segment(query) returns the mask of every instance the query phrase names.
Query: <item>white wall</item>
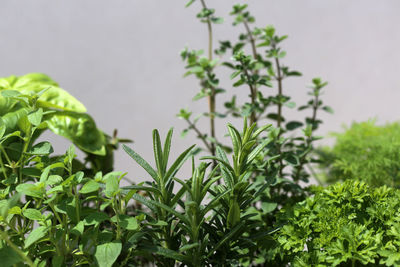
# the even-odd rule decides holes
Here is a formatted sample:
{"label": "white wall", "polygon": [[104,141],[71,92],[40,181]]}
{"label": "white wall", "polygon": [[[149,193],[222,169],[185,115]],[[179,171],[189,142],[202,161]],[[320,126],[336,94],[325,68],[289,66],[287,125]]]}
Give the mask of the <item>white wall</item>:
{"label": "white wall", "polygon": [[[170,126],[175,126],[173,156],[195,141],[193,134],[183,140],[177,137],[185,124],[174,116],[181,107],[189,107],[198,111],[204,110],[206,102],[191,103],[191,99],[197,91],[197,81],[192,78],[181,78],[184,71],[178,52],[186,45],[195,49],[206,48],[207,40],[206,26],[198,22],[195,16],[199,9],[199,2],[185,10],[186,1],[92,0],[2,0],[0,6],[0,76],[21,75],[31,72],[42,72],[49,75],[85,104],[100,128],[109,133],[117,127],[120,136],[135,139],[133,147],[146,158],[151,158],[151,130],[158,127],[164,134]],[[400,94],[399,72],[400,68],[400,17],[398,13],[400,2],[396,0],[375,1],[371,0],[337,0],[333,1],[311,0],[296,1],[282,0],[247,1],[251,11],[257,18],[256,26],[275,25],[280,34],[289,34],[289,39],[284,43],[288,54],[283,63],[303,72],[304,76],[287,81],[285,88],[286,92],[293,95],[298,103],[306,101],[306,86],[312,77],[320,76],[330,82],[324,97],[325,102],[334,108],[335,115],[323,115],[324,123],[319,134],[340,130],[341,124],[376,117],[382,122],[398,120],[400,116],[398,105]],[[216,8],[217,14],[226,18],[226,24],[215,26],[215,39],[233,38],[243,28],[231,28],[228,14],[234,1],[208,1],[208,6]],[[141,180],[147,176],[120,150],[117,155],[117,170],[129,171],[130,177]],[[67,146],[67,142],[48,134],[57,141],[56,150],[62,152]],[[228,89],[243,95],[247,95],[247,88]],[[225,84],[229,84],[229,77],[221,77]],[[218,130],[222,133],[224,129],[221,125]]]}

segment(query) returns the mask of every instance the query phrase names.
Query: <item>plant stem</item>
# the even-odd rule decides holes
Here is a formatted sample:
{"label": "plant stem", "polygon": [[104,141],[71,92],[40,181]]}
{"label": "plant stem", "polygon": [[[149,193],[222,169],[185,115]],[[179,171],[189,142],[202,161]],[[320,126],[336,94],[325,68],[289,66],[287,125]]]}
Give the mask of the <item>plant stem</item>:
{"label": "plant stem", "polygon": [[[280,63],[278,58],[276,56],[275,61],[277,71],[277,75],[276,77],[278,85],[278,96],[277,94],[278,102],[277,121],[277,126],[279,129],[277,140],[279,140],[282,132],[281,126],[282,118],[282,101],[281,103],[282,97],[282,93],[283,89],[282,82],[283,78],[281,72],[281,68]],[[281,156],[279,160],[280,165],[279,174],[281,178],[283,174],[283,164]],[[281,147],[279,144],[277,148],[278,149],[278,153],[281,154]],[[272,47],[275,49],[275,46]]]}
{"label": "plant stem", "polygon": [[199,129],[195,126],[195,124],[188,119],[185,119],[189,125],[189,127],[195,131],[200,139],[201,139],[204,144],[209,151],[212,152],[212,149],[211,144],[209,144],[204,136],[205,135],[201,133]]}
{"label": "plant stem", "polygon": [[[215,88],[212,86],[210,86],[211,93],[208,97],[209,110],[210,118],[210,135],[215,141],[215,113],[216,99],[215,101],[216,95]],[[208,35],[208,58],[210,62],[212,60],[212,56],[213,38],[212,26],[210,17],[208,15],[207,19]],[[209,149],[212,155],[215,156],[215,145],[212,141]],[[207,7],[204,0],[201,0],[201,2],[203,9],[207,9]],[[215,165],[215,161],[213,164]]]}
{"label": "plant stem", "polygon": [[253,35],[246,20],[244,20],[243,23],[245,27],[250,40],[251,48],[252,46],[252,51],[254,59],[257,59],[257,52],[255,42],[254,36]]}
{"label": "plant stem", "polygon": [[[281,101],[283,88],[282,83],[283,78],[281,72],[281,68],[280,63],[278,58],[276,56],[275,61],[277,72],[277,77],[276,77],[278,85],[278,96],[277,94],[278,102],[278,110],[277,115],[278,113],[277,123],[277,127],[279,128],[281,127],[282,117],[281,119],[282,113],[282,105]],[[279,138],[280,136],[280,132],[278,136]]]}
{"label": "plant stem", "polygon": [[[254,36],[253,35],[248,24],[246,20],[244,20],[243,23],[245,27],[247,33],[249,37],[252,50],[252,53],[255,60],[257,59],[257,53]],[[249,83],[251,94],[251,100],[252,106],[255,106],[256,99],[257,93],[257,89],[256,85],[250,85]],[[250,124],[257,123],[258,118],[257,118],[254,110],[253,110],[250,117]],[[255,69],[254,74],[258,74],[258,70],[256,70]],[[249,75],[247,74],[246,74],[247,76]]]}
{"label": "plant stem", "polygon": [[[319,96],[318,91],[317,93],[315,96],[315,97],[312,108],[313,109],[312,113],[311,122],[311,133],[309,137],[308,138],[307,136],[305,149],[307,149],[311,146],[312,140],[312,136],[316,119],[318,107]],[[306,162],[307,164],[306,158],[309,152],[309,150],[306,154],[305,152],[300,159],[300,163],[299,166],[296,167],[296,173],[294,177],[294,180],[298,181],[299,180],[300,172]]]}
{"label": "plant stem", "polygon": [[[244,69],[244,73],[249,82],[248,84],[250,89],[251,96],[251,100],[252,106],[255,106],[257,91],[257,89],[255,85],[250,83],[250,76],[247,70],[248,69]],[[250,125],[254,124],[252,123],[257,123],[257,120],[256,115],[254,109],[251,113],[250,118]]]}

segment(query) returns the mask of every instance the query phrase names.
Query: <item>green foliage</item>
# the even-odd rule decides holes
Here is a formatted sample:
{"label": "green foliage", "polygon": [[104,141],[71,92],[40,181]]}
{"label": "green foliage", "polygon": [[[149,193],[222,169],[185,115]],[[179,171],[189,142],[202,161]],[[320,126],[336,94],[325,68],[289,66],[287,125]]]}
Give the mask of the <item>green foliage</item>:
{"label": "green foliage", "polygon": [[[41,130],[48,128],[57,134],[69,139],[83,150],[94,154],[105,155],[105,137],[103,133],[98,130],[92,118],[86,114],[86,108],[76,99],[58,86],[59,85],[46,75],[37,73],[32,73],[20,77],[12,76],[0,79],[0,90],[3,94],[0,98],[1,108],[1,115],[6,117],[3,121],[7,126],[10,131],[21,129],[24,125],[17,119],[18,114],[30,112],[28,101],[31,101],[34,109],[39,108],[40,114],[32,114],[31,119],[35,119],[33,115],[37,118],[45,116],[44,122],[47,122],[40,127]],[[87,136],[93,136],[90,140]],[[37,98],[32,98],[32,96],[37,96]]]}
{"label": "green foliage", "polygon": [[[79,108],[79,102],[74,103],[74,98],[56,99],[70,95],[61,90],[57,95],[57,88],[46,95],[49,89],[35,93],[40,87],[50,83],[50,79],[38,74],[24,76],[18,79],[14,77],[0,80],[3,85],[8,81],[13,90],[1,90],[2,115],[0,129],[0,234],[2,238],[0,242],[0,255],[7,255],[1,266],[12,266],[23,262],[31,266],[58,266],[95,265],[97,261],[102,266],[112,266],[121,255],[120,263],[129,261],[126,257],[132,253],[132,247],[128,246],[122,247],[122,243],[127,244],[130,237],[139,231],[140,227],[139,223],[140,219],[127,213],[127,207],[130,197],[125,198],[130,191],[122,191],[118,185],[125,174],[116,172],[103,175],[100,171],[92,176],[86,176],[84,172],[76,170],[75,164],[79,163],[76,158],[74,145],[62,156],[52,156],[53,149],[50,143],[46,141],[37,143],[36,140],[45,128],[51,128],[55,131],[67,131],[67,127],[82,127],[83,131],[70,132],[76,142],[78,136],[99,133],[104,138],[104,134],[91,127],[89,122],[93,120],[86,114],[67,110],[71,108]],[[64,124],[56,116],[66,113],[70,118],[74,116],[79,121]],[[83,140],[80,144],[87,148],[92,144]],[[60,111],[61,104],[65,106],[66,111]],[[96,172],[93,167],[87,174]],[[75,122],[82,126],[72,126]],[[58,103],[57,109],[51,109]],[[101,145],[105,149],[106,143]]]}
{"label": "green foliage", "polygon": [[[269,129],[271,124],[255,130],[256,124],[248,125],[245,119],[242,134],[230,124],[228,127],[234,149],[233,163],[231,164],[222,148],[217,146],[217,156],[205,156],[202,160],[215,160],[219,164],[206,175],[207,168],[211,165],[203,162],[196,167],[193,157],[192,163],[193,169],[191,178],[187,180],[179,179],[176,175],[183,163],[193,152],[193,146],[184,151],[171,166],[167,167],[172,135],[172,129],[168,132],[163,149],[158,131],[153,131],[153,145],[156,168],[154,168],[138,154],[129,147],[124,146],[124,150],[148,173],[153,180],[142,185],[127,186],[123,189],[136,189],[146,193],[147,198],[140,194],[135,194],[131,197],[146,206],[150,210],[145,213],[146,222],[143,227],[144,239],[137,245],[136,249],[148,257],[154,256],[157,266],[175,266],[176,262],[180,262],[188,266],[201,266],[221,264],[236,264],[240,258],[250,258],[250,254],[243,251],[245,247],[255,249],[257,245],[255,237],[253,242],[248,241],[252,239],[251,235],[260,228],[259,222],[250,219],[257,214],[252,213],[256,198],[266,190],[270,183],[252,185],[249,179],[253,172],[252,166],[253,162],[265,147],[270,143],[271,139],[267,138],[258,144],[257,139],[261,133]],[[223,176],[224,184],[215,185]],[[267,236],[266,232],[258,236],[260,238]],[[181,185],[179,189],[175,187],[176,182]]]}
{"label": "green foliage", "polygon": [[[210,17],[202,17],[202,22],[207,23],[208,37],[208,48],[206,53],[201,50],[192,50],[185,48],[180,55],[185,62],[187,71],[184,76],[193,75],[199,80],[199,90],[192,100],[196,101],[207,98],[208,110],[196,117],[191,110],[182,109],[177,116],[186,121],[188,126],[182,131],[183,136],[192,130],[203,144],[203,150],[210,154],[214,167],[220,162],[220,174],[226,185],[230,180],[238,179],[238,170],[245,167],[253,172],[247,177],[255,188],[261,188],[266,184],[265,190],[255,199],[252,211],[257,215],[252,220],[259,225],[258,232],[268,231],[273,225],[278,207],[290,206],[306,198],[308,194],[303,185],[309,183],[310,173],[306,168],[318,161],[316,154],[311,153],[314,149],[314,142],[320,138],[314,135],[322,121],[318,117],[319,111],[332,112],[331,108],[323,103],[321,96],[327,83],[319,78],[312,79],[309,92],[310,98],[307,102],[299,106],[297,110],[309,112],[303,119],[285,117],[285,110],[297,107],[284,87],[286,80],[294,77],[301,76],[300,72],[283,64],[287,54],[282,47],[287,35],[278,35],[276,30],[271,24],[261,28],[252,26],[257,21],[249,10],[247,4],[234,5],[230,14],[233,18],[233,25],[243,29],[236,40],[219,41],[219,47],[213,49],[213,24]],[[224,144],[218,137],[218,118],[248,118],[255,131],[261,125],[272,124],[276,127],[270,129],[267,138],[256,138],[244,146],[252,147],[252,142],[260,143],[267,142],[259,148],[258,154],[251,163],[240,166],[238,162],[241,152],[237,144],[244,140],[237,139],[239,133],[229,129],[230,136],[236,136],[232,146]],[[240,264],[264,263],[268,257],[269,242],[259,239],[256,251],[246,248],[249,257]],[[229,68],[232,73],[229,78],[233,89],[221,87],[223,77],[218,77],[217,70],[223,67]],[[232,197],[229,217],[232,222],[237,222],[241,203]],[[235,88],[245,89],[249,91],[249,99],[238,99],[234,92]],[[230,101],[226,102],[221,110],[217,104],[218,97],[222,94],[229,94]],[[196,126],[203,116],[208,117],[210,128],[204,130]],[[232,170],[228,167],[226,154],[234,153]],[[208,9],[204,1],[198,1],[203,9]]]}
{"label": "green foliage", "polygon": [[[178,116],[189,123],[182,136],[193,130],[206,148],[199,164],[194,157],[200,150],[193,145],[181,153],[174,161],[170,161],[173,130],[169,130],[163,143],[158,130],[153,131],[154,164],[149,163],[134,150],[124,144],[124,151],[147,172],[149,179],[144,183],[120,186],[125,173],[111,172],[113,163],[112,152],[121,143],[129,140],[118,139],[116,131],[111,138],[100,131],[81,103],[62,89],[46,75],[36,74],[0,79],[0,236],[0,255],[5,266],[26,264],[30,266],[144,266],[154,264],[158,266],[253,266],[260,265],[283,266],[288,263],[313,263],[320,259],[318,251],[325,255],[326,249],[304,254],[302,238],[308,243],[314,231],[325,237],[322,243],[327,247],[334,247],[332,256],[326,257],[325,262],[331,264],[352,261],[372,264],[371,255],[379,255],[380,264],[397,264],[398,238],[396,190],[384,188],[373,192],[363,184],[338,186],[322,191],[291,209],[294,204],[305,199],[309,193],[301,184],[308,182],[310,176],[304,168],[317,160],[311,153],[316,139],[314,132],[322,122],[316,115],[321,110],[331,112],[331,108],[324,105],[320,97],[327,83],[315,77],[310,87],[308,102],[297,109],[310,112],[304,119],[287,119],[283,110],[297,106],[283,88],[285,79],[302,74],[282,64],[286,54],[281,45],[287,36],[278,36],[273,25],[262,28],[249,27],[256,21],[245,5],[235,5],[231,13],[234,18],[233,26],[243,26],[245,31],[236,41],[221,41],[218,49],[213,49],[212,27],[223,22],[214,9],[207,7],[204,0],[190,0],[188,6],[197,1],[202,6],[196,18],[206,25],[209,33],[207,53],[185,49],[181,54],[187,69],[185,76],[192,75],[199,79],[200,89],[192,100],[208,99],[208,110],[196,118],[191,111],[182,108]],[[241,87],[249,88],[249,98],[242,101],[234,93],[222,111],[217,110],[217,96],[231,92],[220,87],[220,81],[216,71],[221,66],[231,68],[232,88]],[[75,146],[71,146],[64,155],[54,157],[51,142],[37,142],[39,136],[47,129],[70,140],[88,155],[83,163],[76,159]],[[244,127],[240,130],[228,123],[229,146],[217,139],[217,118],[241,118]],[[324,227],[331,223],[323,209],[330,209],[339,218],[343,212],[352,211],[332,227],[343,227],[340,238],[330,239],[331,227],[325,234]],[[305,230],[298,233],[295,227],[289,228],[303,212],[304,204],[313,202],[300,221]],[[192,161],[192,174],[183,178],[179,171],[190,157]],[[211,122],[209,132],[201,130],[196,125],[203,115]],[[282,207],[287,211],[276,223],[276,215]],[[338,198],[327,205],[320,196]],[[321,221],[315,219],[318,212],[322,212]],[[320,209],[311,214],[312,209],[319,205]],[[231,60],[223,61],[228,53]],[[357,222],[353,228],[348,221]],[[310,227],[313,222],[320,228]],[[329,190],[336,191],[325,196]],[[337,243],[341,238],[347,242]]]}
{"label": "green foliage", "polygon": [[[39,73],[32,73],[20,77],[12,76],[5,78],[0,78],[0,128],[4,126],[2,135],[19,132],[20,137],[28,137],[32,131],[31,145],[40,136],[42,132],[48,129],[56,134],[64,137],[70,140],[77,146],[87,154],[86,162],[91,164],[94,172],[101,170],[104,171],[112,171],[113,151],[116,147],[119,141],[130,141],[117,139],[115,135],[111,138],[98,129],[94,121],[90,115],[86,113],[86,109],[81,102],[76,99],[67,92],[59,87],[57,83],[47,76]],[[15,138],[8,138],[3,146],[6,151],[12,150],[12,147],[21,146],[21,141],[15,134]],[[34,128],[29,128],[30,124]],[[83,169],[83,163],[80,169]]]}
{"label": "green foliage", "polygon": [[322,155],[323,160],[321,166],[326,171],[326,178],[328,183],[349,179],[359,179],[364,181],[373,186],[377,186],[386,185],[396,187],[400,187],[400,125],[398,122],[380,126],[376,125],[374,120],[364,122],[354,123],[342,133],[335,133],[336,141],[332,148],[326,148],[318,152]]}
{"label": "green foliage", "polygon": [[400,193],[397,189],[389,188],[385,186],[374,188],[369,186],[364,182],[350,180],[340,184],[336,184],[325,188],[317,188],[315,195],[298,204],[291,208],[287,208],[280,213],[279,220],[283,225],[280,231],[275,234],[278,245],[275,251],[275,258],[280,258],[294,266],[359,266],[363,265],[376,266],[398,266],[400,262],[400,215]]}

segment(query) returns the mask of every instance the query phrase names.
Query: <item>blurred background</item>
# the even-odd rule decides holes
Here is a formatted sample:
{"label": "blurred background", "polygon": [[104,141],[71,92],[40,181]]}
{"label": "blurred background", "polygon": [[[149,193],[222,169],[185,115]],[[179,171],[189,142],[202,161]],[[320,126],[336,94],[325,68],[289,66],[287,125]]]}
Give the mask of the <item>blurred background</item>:
{"label": "blurred background", "polygon": [[[185,8],[186,1],[126,0],[34,0],[2,0],[0,10],[2,21],[0,25],[0,76],[21,75],[32,72],[41,72],[47,74],[83,103],[94,118],[99,128],[109,134],[116,128],[120,137],[134,139],[132,147],[145,158],[152,162],[152,129],[159,128],[163,137],[169,128],[174,126],[175,134],[171,153],[173,157],[193,143],[198,143],[193,132],[183,139],[178,136],[186,124],[175,116],[181,108],[188,108],[196,114],[207,110],[207,103],[205,99],[192,103],[192,98],[200,89],[195,77],[182,78],[186,71],[178,53],[186,46],[192,49],[207,49],[207,27],[195,17],[201,8],[198,0],[190,8]],[[307,87],[313,77],[319,77],[330,82],[323,96],[323,101],[334,109],[334,115],[321,114],[324,122],[319,130],[319,135],[325,135],[333,131],[341,131],[343,125],[348,125],[353,121],[359,121],[376,118],[380,124],[400,119],[400,82],[399,78],[400,62],[400,17],[398,13],[400,2],[396,0],[377,1],[369,0],[338,0],[332,1],[310,0],[296,1],[284,0],[241,1],[249,5],[249,10],[256,18],[254,26],[263,27],[269,24],[275,25],[278,35],[290,35],[283,45],[287,54],[282,63],[303,73],[302,77],[289,79],[284,84],[284,91],[300,106],[308,100]],[[230,0],[206,1],[209,8],[215,8],[217,16],[224,17],[225,23],[214,26],[214,48],[218,44],[217,40],[236,40],[237,36],[244,31],[243,26],[232,27],[232,19],[229,15],[232,5],[239,2]],[[149,178],[121,149],[116,154],[116,170],[127,171],[131,180],[140,181]],[[231,88],[230,70],[222,70],[219,74],[222,85],[227,91],[227,96],[218,98],[219,108],[234,92],[245,99],[249,91],[246,87]],[[55,151],[62,154],[70,143],[48,132],[44,137],[55,142]],[[224,140],[225,126],[220,122],[217,127],[218,135]],[[203,118],[199,126],[207,130],[207,119]],[[273,94],[276,89],[264,88]],[[329,144],[329,138],[320,144]]]}

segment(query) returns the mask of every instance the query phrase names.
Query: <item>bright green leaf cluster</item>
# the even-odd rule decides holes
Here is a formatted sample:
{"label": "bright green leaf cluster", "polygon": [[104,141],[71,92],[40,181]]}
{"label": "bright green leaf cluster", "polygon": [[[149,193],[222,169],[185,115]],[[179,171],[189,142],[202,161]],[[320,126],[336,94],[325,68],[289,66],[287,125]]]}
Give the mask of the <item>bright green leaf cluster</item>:
{"label": "bright green leaf cluster", "polygon": [[375,121],[372,120],[359,123],[354,123],[342,133],[335,133],[336,141],[332,148],[325,148],[319,152],[322,156],[323,162],[321,166],[326,172],[326,178],[328,183],[350,179],[359,179],[364,181],[373,186],[377,186],[386,185],[396,187],[400,187],[400,125],[398,122],[380,126],[376,125]]}
{"label": "bright green leaf cluster", "polygon": [[292,207],[282,210],[278,219],[282,224],[281,228],[275,235],[278,244],[275,252],[276,259],[281,260],[294,266],[358,266],[362,265],[379,266],[398,266],[400,262],[400,191],[385,186],[376,188],[372,188],[364,182],[349,180],[342,184],[338,183],[327,188],[316,189],[315,195]]}

